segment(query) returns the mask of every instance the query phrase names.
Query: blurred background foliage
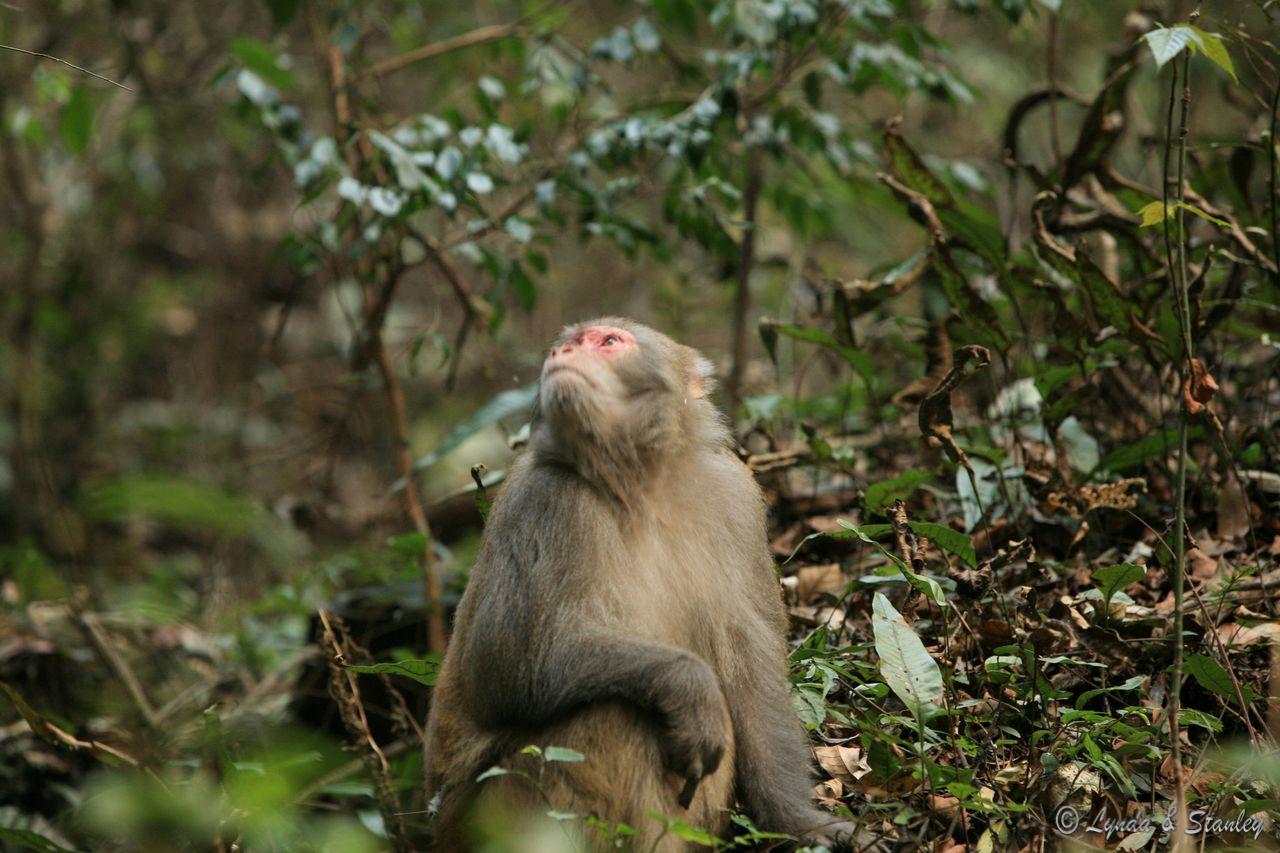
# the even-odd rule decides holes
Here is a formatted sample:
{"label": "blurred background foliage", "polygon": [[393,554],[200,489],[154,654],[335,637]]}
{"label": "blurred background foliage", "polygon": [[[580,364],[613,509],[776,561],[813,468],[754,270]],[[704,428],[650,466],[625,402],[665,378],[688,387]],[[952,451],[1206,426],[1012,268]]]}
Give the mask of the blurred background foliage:
{"label": "blurred background foliage", "polygon": [[[339,747],[345,732],[317,638],[316,608],[338,611],[372,660],[428,659],[441,645],[427,600],[456,601],[481,530],[472,474],[495,486],[519,441],[544,347],[562,324],[609,312],[645,320],[714,357],[746,450],[758,457],[798,449],[805,469],[767,482],[780,530],[820,512],[880,521],[895,497],[908,497],[955,566],[1034,533],[1042,562],[1081,567],[1128,562],[1138,541],[1164,571],[1170,550],[1124,513],[1092,518],[1089,486],[1145,478],[1138,514],[1168,538],[1184,346],[1161,213],[1170,72],[1186,55],[1158,68],[1157,55],[1192,4],[1101,0],[691,0],[447,3],[398,0],[230,0],[226,2],[0,2],[0,452],[0,678],[14,693],[0,715],[0,822],[7,844],[140,847],[381,848],[412,836],[385,807],[388,783],[410,810],[425,690],[366,675],[364,702],[391,771],[367,774]],[[1229,544],[1235,582],[1274,566],[1278,389],[1275,188],[1276,4],[1207,3],[1194,45],[1185,221],[1195,353],[1223,386],[1214,417],[1193,421],[1188,528]],[[812,729],[858,718],[848,688],[876,674],[824,664],[850,653],[838,634],[805,635],[796,681]],[[988,346],[992,364],[956,398],[960,456],[925,447],[922,401],[964,343]],[[970,808],[983,812],[977,785],[939,777]],[[982,599],[1006,608],[1015,583]],[[1016,796],[995,811],[1015,826]],[[997,822],[964,823],[970,841]]]}

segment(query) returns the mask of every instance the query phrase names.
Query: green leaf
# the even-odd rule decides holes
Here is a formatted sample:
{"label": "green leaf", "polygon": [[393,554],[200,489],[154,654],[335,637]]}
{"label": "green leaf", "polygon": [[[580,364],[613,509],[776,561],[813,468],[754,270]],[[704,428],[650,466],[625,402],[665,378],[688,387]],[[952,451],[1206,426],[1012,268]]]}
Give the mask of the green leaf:
{"label": "green leaf", "polygon": [[[1237,702],[1236,691],[1230,675],[1214,658],[1204,655],[1190,655],[1184,662],[1183,668],[1185,673],[1193,677],[1204,688],[1211,691],[1230,703]],[[1240,690],[1246,703],[1251,702],[1254,697],[1248,686],[1242,684]]]}
{"label": "green leaf", "polygon": [[927,471],[911,470],[889,480],[882,481],[868,487],[863,497],[863,505],[868,513],[877,513],[898,499],[908,499],[918,487],[929,480],[931,476]]}
{"label": "green leaf", "polygon": [[816,727],[821,725],[827,717],[827,709],[824,697],[820,690],[801,686],[793,691],[792,696],[793,705],[802,722],[808,727]]}
{"label": "green leaf", "polygon": [[478,775],[475,781],[478,783],[488,779],[508,775],[512,775],[512,771],[510,771],[498,766],[494,766]]}
{"label": "green leaf", "polygon": [[1189,27],[1196,37],[1195,44],[1203,55],[1231,76],[1237,84],[1239,80],[1229,53],[1226,48],[1223,36],[1219,34],[1207,32],[1195,27]]}
{"label": "green leaf", "polygon": [[[1115,472],[1119,472],[1136,467],[1150,459],[1164,456],[1177,447],[1178,437],[1176,428],[1170,428],[1153,434],[1135,443],[1113,450],[1104,457],[1101,464],[1104,469]],[[1188,439],[1201,439],[1204,434],[1203,428],[1197,424],[1188,430]]]}
{"label": "green leaf", "polygon": [[1158,68],[1176,57],[1191,42],[1193,34],[1191,28],[1181,25],[1169,28],[1160,27],[1144,35],[1143,39],[1148,43]]}
{"label": "green leaf", "polygon": [[760,334],[772,359],[776,362],[776,341],[779,334],[798,340],[819,345],[837,354],[849,364],[857,373],[869,382],[879,374],[874,360],[866,352],[841,344],[831,333],[824,330],[784,324],[769,321],[761,323]]}
{"label": "green leaf", "polygon": [[435,684],[440,666],[440,657],[435,657],[424,659],[413,659],[370,665],[348,665],[346,669],[363,674],[390,674],[404,676],[427,686],[431,686]]}
{"label": "green leaf", "polygon": [[59,125],[59,133],[64,144],[72,154],[82,154],[87,148],[91,137],[93,118],[93,107],[90,93],[86,86],[77,86],[72,92],[68,101],[63,108]]}
{"label": "green leaf", "polygon": [[38,851],[38,853],[72,853],[72,851],[31,830],[8,827],[0,827],[0,845],[7,849],[17,850],[22,849]]}
{"label": "green leaf", "polygon": [[1180,202],[1178,206],[1205,220],[1224,228],[1230,228],[1230,223],[1223,219],[1212,215],[1200,208],[1192,204],[1184,202]]}
{"label": "green leaf", "polygon": [[664,824],[667,831],[684,841],[707,847],[714,847],[723,843],[720,839],[705,830],[693,826],[683,821],[670,818],[656,812],[648,812],[647,816]]}
{"label": "green leaf", "polygon": [[1172,206],[1166,207],[1162,200],[1156,200],[1145,205],[1135,212],[1141,219],[1141,227],[1149,227],[1163,223],[1166,219],[1172,216],[1173,210]]}
{"label": "green leaf", "polygon": [[1179,722],[1184,725],[1197,725],[1213,733],[1219,733],[1224,729],[1221,721],[1207,713],[1196,709],[1180,708],[1178,715]]}
{"label": "green leaf", "polygon": [[954,530],[947,526],[926,522],[910,522],[909,526],[918,535],[926,537],[940,548],[959,557],[966,565],[972,568],[976,566],[977,562],[975,549],[969,536]]}
{"label": "green leaf", "polygon": [[933,174],[916,151],[896,129],[889,129],[884,136],[884,143],[891,171],[907,186],[926,197],[936,207],[953,207],[954,197],[944,183]]}
{"label": "green leaf", "polygon": [[297,83],[291,72],[281,66],[273,49],[265,43],[252,38],[238,37],[232,39],[229,44],[229,51],[244,67],[258,75],[265,81],[278,89],[289,90],[296,88]]}
{"label": "green leaf", "polygon": [[[1229,228],[1230,222],[1210,214],[1206,211],[1192,204],[1184,202],[1175,202],[1165,207],[1162,201],[1158,200],[1145,205],[1134,213],[1141,218],[1140,227],[1148,227],[1161,224],[1165,218],[1172,218],[1178,209],[1182,209],[1219,226]],[[1163,209],[1165,216],[1161,215]]]}
{"label": "green leaf", "polygon": [[[468,419],[454,427],[442,440],[437,448],[419,458],[414,465],[414,470],[421,470],[429,467],[468,438],[482,429],[516,413],[528,411],[537,395],[538,386],[536,382],[523,387],[499,393]],[[403,488],[404,484],[403,478],[395,484],[394,489]]]}
{"label": "green leaf", "polygon": [[583,753],[565,747],[549,746],[544,749],[543,754],[544,760],[552,762],[576,763],[585,761],[586,757]]}
{"label": "green leaf", "polygon": [[91,481],[84,486],[82,504],[86,515],[95,520],[122,520],[134,516],[145,516],[157,522],[186,530],[205,531],[229,537],[249,534],[268,519],[265,510],[248,497],[226,491],[214,485],[175,477],[140,475],[130,475],[112,479]]}
{"label": "green leaf", "polygon": [[1095,584],[1101,591],[1105,602],[1109,605],[1114,594],[1130,584],[1141,580],[1146,574],[1146,567],[1130,563],[1122,563],[1100,568],[1093,573],[1092,578]]}
{"label": "green leaf", "polygon": [[922,724],[929,714],[937,710],[942,698],[944,687],[939,666],[928,653],[919,637],[883,594],[876,593],[873,600],[873,628],[876,651],[880,658],[880,671],[887,684]]}
{"label": "green leaf", "polygon": [[299,0],[263,0],[271,14],[274,25],[277,29],[287,26],[295,16],[300,4]]}

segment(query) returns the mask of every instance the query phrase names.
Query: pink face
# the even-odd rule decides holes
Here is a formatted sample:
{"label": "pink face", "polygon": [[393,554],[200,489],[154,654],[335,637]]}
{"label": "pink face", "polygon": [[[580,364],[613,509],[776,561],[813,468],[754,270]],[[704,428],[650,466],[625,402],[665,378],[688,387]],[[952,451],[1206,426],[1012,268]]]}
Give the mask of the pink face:
{"label": "pink face", "polygon": [[600,376],[605,365],[636,350],[637,344],[633,335],[625,330],[610,326],[593,326],[581,330],[552,348],[544,364],[543,373],[544,378],[559,374],[576,374],[587,379]]}

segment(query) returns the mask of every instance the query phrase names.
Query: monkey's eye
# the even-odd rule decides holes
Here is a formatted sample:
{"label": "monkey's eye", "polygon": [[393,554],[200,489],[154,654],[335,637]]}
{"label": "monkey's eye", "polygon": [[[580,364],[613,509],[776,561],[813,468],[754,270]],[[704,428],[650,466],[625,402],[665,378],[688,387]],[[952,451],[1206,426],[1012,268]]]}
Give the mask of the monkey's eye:
{"label": "monkey's eye", "polygon": [[602,342],[602,346],[612,346],[620,342],[620,340],[617,336],[610,334],[605,337]]}

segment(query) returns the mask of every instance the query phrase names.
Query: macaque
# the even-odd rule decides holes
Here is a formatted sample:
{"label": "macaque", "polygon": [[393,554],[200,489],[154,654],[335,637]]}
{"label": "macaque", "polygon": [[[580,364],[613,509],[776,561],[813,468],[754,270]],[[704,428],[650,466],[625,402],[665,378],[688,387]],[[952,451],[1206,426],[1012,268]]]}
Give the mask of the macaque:
{"label": "macaque", "polygon": [[[552,808],[635,828],[634,850],[681,850],[685,845],[649,814],[660,814],[718,834],[727,829],[727,809],[741,807],[762,830],[792,834],[808,843],[838,845],[852,839],[855,827],[811,802],[811,751],[790,699],[786,668],[785,616],[776,572],[766,545],[765,501],[750,472],[733,453],[730,430],[709,399],[714,366],[694,350],[634,321],[609,317],[567,328],[555,341],[543,365],[528,449],[516,462],[492,510],[436,684],[425,749],[428,791],[438,806],[436,824],[438,849],[466,849],[471,815],[497,808],[538,815]],[[567,747],[586,755],[583,762],[545,762],[520,751],[530,745]],[[475,781],[493,765],[528,773],[538,784],[514,775]]]}

